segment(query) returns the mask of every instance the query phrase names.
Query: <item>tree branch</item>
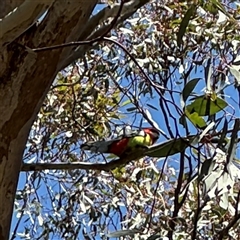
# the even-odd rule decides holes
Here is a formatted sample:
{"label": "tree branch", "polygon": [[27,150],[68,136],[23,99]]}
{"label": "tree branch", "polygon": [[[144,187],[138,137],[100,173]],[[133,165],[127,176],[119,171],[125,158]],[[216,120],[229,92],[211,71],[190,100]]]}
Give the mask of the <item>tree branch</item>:
{"label": "tree branch", "polygon": [[[116,3],[111,6],[112,7],[108,6],[104,8],[91,18],[86,25],[83,32],[82,33],[79,37],[79,40],[83,39],[82,36],[89,36],[90,39],[92,34],[94,34],[94,30],[96,29],[96,26],[98,26],[102,23],[110,18],[115,18],[118,13],[120,8],[122,7],[121,14],[120,13],[119,19],[122,18],[122,20],[126,19],[126,15],[130,16],[131,15],[140,7],[142,6],[150,0],[146,0],[142,1],[141,5],[139,7],[139,1],[133,0],[135,1],[126,2],[126,0],[123,6],[122,5],[122,3]],[[111,25],[107,24],[103,27]]]}
{"label": "tree branch", "polygon": [[16,1],[8,0],[1,0],[0,9],[0,18],[4,18],[4,17],[16,8],[20,6],[25,0],[14,0]]}
{"label": "tree branch", "polygon": [[14,40],[30,27],[33,23],[37,21],[40,16],[52,5],[53,0],[44,0],[40,1],[26,1],[19,6],[15,11],[11,13],[1,21],[0,22],[0,46],[10,43]]}
{"label": "tree branch", "polygon": [[[111,17],[114,17],[117,13],[118,12],[121,5],[119,4],[114,4],[112,8],[107,7],[103,9],[89,20],[81,35],[79,36],[78,40],[80,40],[84,39],[83,36],[87,37],[88,35],[87,40],[91,40],[96,38],[100,36],[108,29],[111,24],[111,23],[105,25],[100,28],[94,32],[95,27],[104,21]],[[134,0],[124,4],[121,14],[118,19],[116,23],[117,24],[121,23],[134,13],[141,7],[150,1],[148,0],[144,0],[134,1]],[[84,55],[88,50],[93,48],[92,45],[85,45],[75,48],[75,49],[67,58],[65,57],[60,63],[58,67],[59,71],[66,67],[77,59],[82,58]]]}
{"label": "tree branch", "polygon": [[73,170],[78,169],[97,170],[101,170],[108,171],[120,166],[125,165],[130,162],[130,161],[135,160],[135,161],[145,156],[146,149],[139,149],[138,151],[127,156],[126,157],[117,159],[107,163],[89,163],[83,162],[63,163],[56,163],[58,164],[50,163],[30,163],[32,164],[24,163],[22,166],[21,171],[33,171],[54,170]]}

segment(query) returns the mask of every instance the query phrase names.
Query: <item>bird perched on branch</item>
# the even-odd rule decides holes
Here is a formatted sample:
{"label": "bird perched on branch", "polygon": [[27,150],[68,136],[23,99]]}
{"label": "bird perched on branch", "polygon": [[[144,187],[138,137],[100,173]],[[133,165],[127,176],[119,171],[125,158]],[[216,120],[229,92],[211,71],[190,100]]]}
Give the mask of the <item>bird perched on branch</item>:
{"label": "bird perched on branch", "polygon": [[81,145],[81,149],[84,150],[89,150],[92,152],[97,153],[110,153],[115,155],[121,158],[122,157],[130,154],[140,148],[147,148],[155,143],[159,137],[160,133],[157,129],[148,127],[150,128],[144,128],[137,130],[133,130],[126,132],[122,135],[115,139],[103,141],[89,142],[87,142]]}

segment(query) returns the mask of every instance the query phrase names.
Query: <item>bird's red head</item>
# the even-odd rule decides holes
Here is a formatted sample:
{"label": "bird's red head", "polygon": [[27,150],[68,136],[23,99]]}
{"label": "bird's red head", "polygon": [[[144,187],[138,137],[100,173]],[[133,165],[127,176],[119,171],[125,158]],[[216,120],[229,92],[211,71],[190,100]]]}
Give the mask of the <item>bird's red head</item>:
{"label": "bird's red head", "polygon": [[160,131],[155,128],[151,127],[153,128],[143,128],[144,132],[147,134],[149,134],[152,140],[152,144],[154,144],[158,139],[160,135]]}

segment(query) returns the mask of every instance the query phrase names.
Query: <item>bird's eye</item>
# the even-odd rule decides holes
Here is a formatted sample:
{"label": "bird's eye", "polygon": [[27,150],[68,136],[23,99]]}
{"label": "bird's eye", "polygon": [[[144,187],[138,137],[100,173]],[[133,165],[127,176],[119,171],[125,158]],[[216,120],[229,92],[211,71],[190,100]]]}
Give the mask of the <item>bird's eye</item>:
{"label": "bird's eye", "polygon": [[155,132],[153,133],[153,137],[159,138],[157,137],[159,137],[159,133]]}

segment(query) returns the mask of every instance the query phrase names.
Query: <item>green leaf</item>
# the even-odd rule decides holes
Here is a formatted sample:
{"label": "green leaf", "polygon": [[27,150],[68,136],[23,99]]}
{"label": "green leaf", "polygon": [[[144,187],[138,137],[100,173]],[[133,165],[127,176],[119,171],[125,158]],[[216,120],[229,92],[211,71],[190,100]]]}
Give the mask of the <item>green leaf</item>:
{"label": "green leaf", "polygon": [[193,140],[195,136],[190,136],[187,138],[183,138],[173,139],[168,141],[164,143],[157,144],[150,147],[148,151],[146,151],[146,155],[152,157],[165,157],[173,155],[177,153],[183,152],[190,144],[192,140]]}
{"label": "green leaf", "polygon": [[240,127],[240,119],[236,119],[235,121],[233,130],[231,136],[230,144],[228,148],[227,161],[228,163],[233,161],[233,159],[235,156],[237,147],[238,139],[238,134]]}
{"label": "green leaf", "polygon": [[146,105],[153,109],[159,111],[157,108],[150,104],[148,104]]}
{"label": "green leaf", "polygon": [[179,119],[179,122],[186,130],[187,126],[186,115],[185,117],[184,113]]}
{"label": "green leaf", "polygon": [[185,113],[188,118],[195,126],[199,128],[203,128],[207,125],[204,119],[202,117],[201,118],[197,112],[194,112],[190,114],[187,110],[186,108]]}
{"label": "green leaf", "polygon": [[162,239],[160,234],[155,234],[147,238],[147,240],[157,240]]}
{"label": "green leaf", "polygon": [[227,16],[232,20],[234,20],[234,18],[226,11],[224,7],[220,2],[219,0],[211,0],[212,4],[214,4],[216,8],[220,10],[221,12]]}
{"label": "green leaf", "polygon": [[114,238],[112,237],[116,238],[119,238],[125,236],[133,236],[137,233],[141,233],[140,232],[139,230],[134,230],[135,229],[131,230],[121,230],[109,233],[106,235],[110,238]]}
{"label": "green leaf", "polygon": [[222,110],[227,106],[227,103],[222,99],[218,97],[214,100],[211,99],[211,97],[206,96],[202,96],[197,98],[191,104],[186,107],[187,111],[191,114],[196,113],[194,112],[198,113],[199,116],[209,116],[213,115]]}
{"label": "green leaf", "polygon": [[183,90],[182,94],[182,98],[185,103],[187,99],[192,92],[195,87],[196,86],[198,82],[201,78],[197,78],[193,79],[186,84]]}
{"label": "green leaf", "polygon": [[218,13],[217,6],[211,2],[207,2],[209,3],[206,3],[205,8],[207,11],[214,15],[216,15]]}
{"label": "green leaf", "polygon": [[127,112],[131,112],[136,110],[138,108],[134,107],[132,107],[125,110],[129,111]]}
{"label": "green leaf", "polygon": [[234,77],[236,80],[237,85],[239,86],[240,84],[240,70],[239,72],[240,68],[240,67],[236,65],[233,65],[229,66],[229,69],[231,73]]}
{"label": "green leaf", "polygon": [[201,167],[200,173],[198,178],[200,179],[198,180],[201,180],[210,173],[211,173],[215,164],[215,161],[214,163],[213,158],[209,159],[206,159],[208,160],[204,161]]}
{"label": "green leaf", "polygon": [[224,209],[227,210],[229,205],[228,197],[228,193],[226,192],[222,194],[220,198],[219,206]]}
{"label": "green leaf", "polygon": [[217,184],[216,184],[218,180],[218,179],[222,174],[223,170],[219,170],[221,171],[214,171],[208,174],[203,180],[203,181],[205,185],[205,193],[208,193],[208,195],[211,199],[213,196],[213,194],[212,191],[210,195],[210,191],[217,188]]}
{"label": "green leaf", "polygon": [[209,92],[211,92],[211,85],[212,71],[213,71],[212,69],[213,67],[211,63],[211,58],[209,58],[206,64],[205,70],[205,74],[206,90]]}
{"label": "green leaf", "polygon": [[183,18],[181,23],[179,29],[177,36],[177,43],[180,48],[181,42],[182,44],[182,39],[186,31],[187,26],[188,26],[190,19],[195,11],[196,7],[195,5],[192,5],[187,11],[184,17]]}
{"label": "green leaf", "polygon": [[106,79],[104,80],[105,88],[106,93],[109,89],[109,79]]}
{"label": "green leaf", "polygon": [[121,106],[122,107],[123,107],[131,103],[132,103],[130,99],[128,99],[122,103]]}
{"label": "green leaf", "polygon": [[[217,141],[218,145],[220,148],[226,145],[228,141],[226,135],[227,135],[228,127],[228,121],[225,117],[224,124],[222,130],[222,132],[220,137],[221,138],[217,137]],[[216,138],[212,138],[212,142],[214,143],[215,139]]]}

